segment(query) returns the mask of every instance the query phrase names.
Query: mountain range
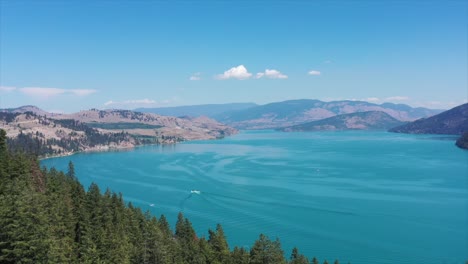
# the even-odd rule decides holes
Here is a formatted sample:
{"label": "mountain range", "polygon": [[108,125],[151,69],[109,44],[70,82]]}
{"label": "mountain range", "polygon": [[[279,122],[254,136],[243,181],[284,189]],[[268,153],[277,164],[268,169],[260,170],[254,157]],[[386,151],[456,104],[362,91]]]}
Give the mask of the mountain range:
{"label": "mountain range", "polygon": [[212,104],[196,105],[184,106],[172,107],[150,108],[140,108],[134,109],[134,111],[148,113],[152,113],[160,115],[169,116],[174,116],[178,117],[183,116],[188,116],[192,117],[205,116],[212,118],[214,118],[221,113],[236,111],[258,106],[257,104],[253,103],[229,103],[225,104]]}
{"label": "mountain range", "polygon": [[357,112],[378,111],[384,112],[396,119],[402,121],[411,121],[423,117],[427,117],[441,112],[443,110],[436,110],[424,108],[413,108],[407,105],[387,103],[379,105],[367,102],[359,101],[336,101],[326,102],[315,100],[304,99],[302,100],[292,100],[268,104],[228,113],[222,113],[214,118],[221,122],[240,129],[258,129],[277,128],[291,126],[344,114],[348,114]]}
{"label": "mountain range", "polygon": [[403,122],[396,119],[384,112],[378,111],[369,111],[365,112],[359,112],[339,115],[327,118],[298,125],[278,129],[281,131],[287,132],[302,131],[328,131],[351,130],[386,130],[403,124]]}
{"label": "mountain range", "polygon": [[[34,106],[26,106],[8,109],[0,109],[0,127],[6,130],[10,138],[27,135],[32,139],[47,143],[54,153],[59,152],[131,147],[136,145],[150,143],[172,143],[188,140],[217,139],[236,133],[238,129],[269,129],[273,128],[283,131],[301,131],[371,129],[388,129],[392,132],[411,133],[460,134],[468,129],[468,103],[444,112],[436,109],[415,108],[402,104],[385,103],[380,105],[359,101],[338,101],[326,102],[315,100],[304,99],[302,100],[292,100],[261,105],[251,103],[219,104],[148,109],[139,109],[143,111],[153,111],[166,114],[180,115],[179,117],[125,110],[103,110],[93,109],[70,114],[50,113]],[[65,140],[69,145],[56,143]],[[200,116],[202,113],[212,117]]]}
{"label": "mountain range", "polygon": [[396,119],[402,121],[413,121],[420,118],[427,117],[437,114],[443,111],[438,109],[431,109],[419,107],[414,108],[404,104],[395,104],[391,103],[375,104],[363,101],[336,101],[326,102],[318,100],[308,99],[301,99],[299,100],[291,100],[271,103],[263,105],[258,105],[251,103],[223,104],[173,107],[165,108],[141,108],[136,110],[144,112],[151,112],[165,115],[176,116],[196,116],[203,114],[212,118],[220,122],[239,129],[267,129],[287,127],[331,117],[338,115],[358,112],[377,111],[384,112]]}

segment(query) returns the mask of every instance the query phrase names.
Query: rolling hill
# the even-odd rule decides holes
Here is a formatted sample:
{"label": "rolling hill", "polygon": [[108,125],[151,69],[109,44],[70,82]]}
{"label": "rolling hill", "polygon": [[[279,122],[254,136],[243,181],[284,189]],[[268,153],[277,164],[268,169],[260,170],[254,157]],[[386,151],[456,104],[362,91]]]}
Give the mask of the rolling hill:
{"label": "rolling hill", "polygon": [[190,118],[181,118],[162,116],[154,114],[137,112],[126,110],[101,110],[93,109],[71,114],[51,114],[36,107],[28,106],[14,109],[0,109],[0,128],[4,129],[11,140],[19,140],[21,145],[28,148],[32,148],[42,156],[68,154],[79,151],[105,150],[112,148],[127,148],[143,144],[155,143],[166,144],[189,140],[219,139],[237,132],[237,130],[206,117]]}
{"label": "rolling hill", "polygon": [[385,130],[403,124],[403,122],[396,119],[384,112],[376,111],[370,111],[366,112],[359,112],[355,113],[338,115],[320,120],[278,129],[281,131],[287,132],[300,131],[328,131],[351,130]]}

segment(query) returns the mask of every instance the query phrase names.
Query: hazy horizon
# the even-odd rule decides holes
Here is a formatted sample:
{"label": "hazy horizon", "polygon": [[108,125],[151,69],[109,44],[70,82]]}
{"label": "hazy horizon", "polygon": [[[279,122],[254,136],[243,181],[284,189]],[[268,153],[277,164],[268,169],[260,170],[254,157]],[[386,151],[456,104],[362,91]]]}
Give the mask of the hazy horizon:
{"label": "hazy horizon", "polygon": [[[84,108],[76,111],[66,111],[48,110],[39,106],[35,105],[27,104],[10,107],[4,107],[0,106],[0,109],[14,109],[24,107],[32,106],[51,113],[64,114],[72,113],[80,111],[85,111],[93,109],[104,110],[129,110],[148,109],[167,108],[190,107],[202,106],[217,105],[242,104],[254,104],[260,106],[269,104],[274,103],[279,103],[287,101],[304,100],[318,100],[326,103],[333,102],[343,101],[354,102],[366,102],[368,101],[360,100],[346,99],[329,101],[310,98],[303,98],[301,99],[293,99],[282,101],[272,102],[261,104],[253,102],[243,102],[221,103],[212,103],[200,104],[186,105],[164,106],[165,105],[160,106],[146,107],[129,108],[105,107],[107,106],[101,107]],[[380,105],[389,103],[399,105],[405,105],[409,106],[413,108],[418,108],[420,107],[428,109],[437,110],[444,110],[442,111],[448,110],[452,108],[436,108],[417,106],[412,106],[408,104],[403,103],[383,102],[373,103],[375,102],[367,102],[373,104]],[[458,105],[453,107],[460,106]]]}

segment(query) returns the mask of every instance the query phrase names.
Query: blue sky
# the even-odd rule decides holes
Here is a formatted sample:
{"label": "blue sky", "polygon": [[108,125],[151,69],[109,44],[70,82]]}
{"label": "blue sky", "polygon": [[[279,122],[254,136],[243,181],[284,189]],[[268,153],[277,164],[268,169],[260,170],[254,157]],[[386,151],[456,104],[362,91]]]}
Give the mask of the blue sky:
{"label": "blue sky", "polygon": [[355,99],[381,103],[385,101],[435,108],[449,108],[466,102],[468,95],[468,1],[421,1],[417,0],[397,1],[204,1],[45,1],[0,0],[0,107],[15,107],[27,104],[36,105],[46,110],[69,112],[92,108],[124,108],[172,106],[211,103],[246,102],[265,103],[290,99],[307,98],[326,100]]}

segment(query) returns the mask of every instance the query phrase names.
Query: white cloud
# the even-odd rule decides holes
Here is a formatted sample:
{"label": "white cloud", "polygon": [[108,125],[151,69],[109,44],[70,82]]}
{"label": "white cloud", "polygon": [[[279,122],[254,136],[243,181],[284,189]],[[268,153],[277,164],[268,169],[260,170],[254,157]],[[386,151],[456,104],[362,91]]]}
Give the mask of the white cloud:
{"label": "white cloud", "polygon": [[17,89],[16,88],[16,87],[0,86],[0,92],[6,92],[4,93],[8,92],[11,92]]}
{"label": "white cloud", "polygon": [[443,104],[443,103],[439,101],[430,101],[425,103],[428,105],[437,106],[439,106]]}
{"label": "white cloud", "polygon": [[321,72],[316,70],[310,70],[308,73],[308,75],[316,76],[321,75]]}
{"label": "white cloud", "polygon": [[256,78],[258,79],[264,77],[272,79],[287,79],[288,77],[287,75],[283,74],[279,71],[274,69],[266,69],[265,72],[261,72],[256,74]]}
{"label": "white cloud", "polygon": [[87,89],[71,89],[71,90],[56,88],[55,88],[33,87],[23,87],[25,88],[20,88],[19,91],[24,94],[29,96],[41,98],[47,98],[60,95],[67,94],[72,94],[78,96],[86,96],[91,94],[97,92],[97,90]]}
{"label": "white cloud", "polygon": [[201,80],[201,76],[200,78],[201,73],[199,72],[192,74],[189,79],[189,80],[193,81],[197,81]]}
{"label": "white cloud", "polygon": [[66,93],[64,89],[54,88],[31,87],[24,87],[26,88],[22,88],[18,89],[24,94],[30,96],[37,97],[46,98]]}
{"label": "white cloud", "polygon": [[379,102],[380,100],[380,99],[375,97],[372,97],[364,99],[365,101],[370,102]]}
{"label": "white cloud", "polygon": [[119,106],[126,105],[147,105],[156,104],[156,101],[154,100],[149,99],[145,98],[146,99],[129,100],[121,101],[113,101],[111,100],[104,103],[105,106],[116,105],[121,105]]}
{"label": "white cloud", "polygon": [[110,100],[106,102],[105,101],[104,106],[108,106],[113,104],[117,104],[119,102],[115,102],[111,100]]}
{"label": "white cloud", "polygon": [[252,74],[248,72],[244,65],[240,65],[236,67],[234,67],[226,71],[222,74],[217,75],[215,78],[221,80],[234,79],[243,80],[248,79],[253,76],[252,75]]}
{"label": "white cloud", "polygon": [[148,99],[144,98],[146,99],[134,100],[123,101],[125,102],[123,103],[130,104],[153,104],[157,102],[154,100]]}
{"label": "white cloud", "polygon": [[97,90],[89,89],[72,89],[74,90],[70,90],[70,94],[71,93],[78,96],[86,96],[97,92]]}
{"label": "white cloud", "polygon": [[181,100],[178,97],[174,96],[171,98],[159,101],[154,100],[146,98],[142,99],[127,100],[121,101],[116,101],[110,100],[104,103],[103,106],[108,107],[116,109],[133,109],[141,107],[157,107],[176,103]]}
{"label": "white cloud", "polygon": [[468,101],[459,100],[461,101],[451,101],[447,102],[437,101],[418,101],[413,103],[412,106],[417,107],[423,107],[433,109],[450,109],[457,106],[461,105],[467,102]]}
{"label": "white cloud", "polygon": [[410,99],[409,97],[405,96],[391,96],[393,97],[389,97],[384,100],[393,101],[406,101]]}

